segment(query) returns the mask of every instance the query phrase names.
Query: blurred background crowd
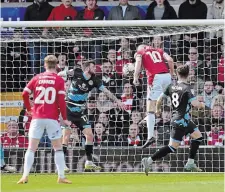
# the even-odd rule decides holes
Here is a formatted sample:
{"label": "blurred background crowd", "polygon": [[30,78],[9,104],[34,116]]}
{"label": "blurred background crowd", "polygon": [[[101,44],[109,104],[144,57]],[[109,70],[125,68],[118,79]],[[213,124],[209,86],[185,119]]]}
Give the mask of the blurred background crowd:
{"label": "blurred background crowd", "polygon": [[[21,92],[28,81],[35,75],[44,71],[43,58],[49,54],[55,54],[58,58],[58,71],[65,79],[65,85],[67,89],[71,82],[69,76],[65,77],[64,72],[80,66],[85,60],[94,60],[96,64],[96,75],[102,79],[104,85],[127,105],[125,112],[118,109],[116,104],[110,101],[107,96],[94,90],[89,95],[86,112],[93,129],[95,146],[141,146],[147,138],[147,132],[145,119],[145,101],[147,90],[147,82],[145,72],[140,77],[141,86],[136,87],[132,85],[132,74],[125,74],[123,70],[124,66],[135,62],[134,57],[137,46],[143,43],[162,49],[173,57],[175,67],[185,64],[190,65],[191,69],[189,80],[194,94],[201,101],[205,102],[209,110],[200,111],[193,108],[191,114],[193,119],[205,137],[201,145],[224,146],[224,109],[225,105],[224,90],[224,41],[223,31],[215,31],[195,33],[186,30],[183,34],[164,36],[153,36],[146,38],[129,38],[82,41],[70,42],[51,41],[33,42],[21,41],[23,33],[22,29],[15,29],[13,35],[14,41],[3,43],[1,50],[1,92]],[[173,8],[168,0],[159,0],[151,1],[143,19],[138,8],[130,4],[128,0],[119,0],[118,5],[110,9],[108,16],[98,6],[96,0],[84,0],[84,8],[78,11],[71,5],[77,5],[70,0],[63,0],[61,5],[54,7],[45,0],[35,0],[25,10],[24,21],[69,20],[138,20],[142,19],[151,20],[172,19],[176,20],[183,19],[224,19],[224,0],[214,0],[208,7],[202,0],[187,0],[180,3],[178,11]],[[12,120],[7,123],[7,131],[1,135],[1,143],[6,147],[27,147],[28,143],[27,136],[31,119],[24,107],[21,111],[17,121]],[[155,132],[157,141],[153,146],[167,145],[170,137],[171,104],[169,99],[165,99],[162,108],[162,115],[157,117]],[[78,147],[84,145],[85,141],[78,129],[74,126],[70,143],[70,147]],[[44,147],[50,147],[51,143],[45,133],[40,144]],[[92,33],[91,29],[84,29],[82,32],[85,38],[91,37]],[[2,2],[32,2],[27,0],[2,0]],[[189,146],[189,135],[184,138],[182,145]],[[44,29],[39,35],[44,36],[48,35],[48,30]],[[30,97],[31,103],[34,98]]]}

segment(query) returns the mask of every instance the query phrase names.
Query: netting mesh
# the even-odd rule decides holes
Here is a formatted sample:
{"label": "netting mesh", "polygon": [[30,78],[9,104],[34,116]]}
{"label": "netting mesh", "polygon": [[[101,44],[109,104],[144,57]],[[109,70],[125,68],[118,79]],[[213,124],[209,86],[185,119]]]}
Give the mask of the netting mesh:
{"label": "netting mesh", "polygon": [[[86,112],[93,128],[95,151],[95,158],[103,168],[103,171],[141,171],[140,161],[142,157],[154,152],[158,147],[168,144],[170,135],[171,104],[170,100],[165,99],[162,106],[163,110],[162,116],[157,117],[155,128],[156,143],[145,151],[138,148],[147,140],[147,131],[145,117],[147,86],[146,72],[142,70],[140,86],[136,87],[132,85],[132,73],[125,73],[123,69],[125,65],[135,62],[134,56],[137,46],[143,43],[162,48],[174,59],[175,67],[187,63],[191,66],[191,73],[189,79],[193,92],[200,101],[204,101],[210,110],[204,111],[192,109],[192,117],[202,133],[204,138],[197,160],[204,171],[224,171],[223,159],[224,154],[222,149],[214,148],[224,146],[224,72],[223,40],[222,31],[224,26],[216,25],[214,26],[191,26],[169,27],[116,27],[54,28],[50,29],[34,28],[7,30],[2,31],[1,37],[1,121],[2,143],[6,150],[6,160],[9,164],[16,165],[18,170],[21,170],[24,149],[28,144],[27,136],[31,118],[27,115],[22,103],[20,94],[26,84],[34,75],[44,71],[44,57],[50,54],[58,56],[58,72],[65,80],[66,85],[70,85],[70,77],[65,75],[65,71],[78,67],[86,60],[94,60],[96,64],[96,75],[102,80],[104,85],[120,99],[124,102],[127,107],[125,111],[119,110],[116,105],[103,94],[93,90],[89,95]],[[83,148],[85,140],[78,129],[74,128],[72,132],[69,144],[70,150],[67,159],[68,166],[73,171],[82,171],[84,156]],[[177,155],[172,155],[157,163],[153,170],[158,171],[182,171],[187,158],[190,140],[188,135],[182,143],[183,148],[179,150]],[[55,170],[52,158],[51,143],[45,133],[40,144],[42,148],[37,155],[34,171],[39,172],[51,172]],[[41,166],[43,159],[48,159],[46,166]],[[16,131],[10,131],[10,127],[17,127]],[[12,159],[13,154],[17,157]],[[14,133],[18,131],[19,135]]]}

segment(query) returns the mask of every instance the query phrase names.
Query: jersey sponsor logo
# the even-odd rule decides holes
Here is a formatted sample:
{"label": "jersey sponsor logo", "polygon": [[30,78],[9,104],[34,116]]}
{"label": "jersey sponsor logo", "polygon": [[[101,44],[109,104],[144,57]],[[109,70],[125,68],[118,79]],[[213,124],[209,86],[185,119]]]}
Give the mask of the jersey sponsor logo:
{"label": "jersey sponsor logo", "polygon": [[55,80],[39,80],[39,82],[37,83],[42,84],[55,84]]}
{"label": "jersey sponsor logo", "polygon": [[91,80],[90,79],[88,83],[91,87],[93,85],[93,81]]}
{"label": "jersey sponsor logo", "polygon": [[88,92],[88,86],[87,88],[85,83],[82,83],[82,85],[78,85],[78,86],[80,89],[81,90],[86,92],[87,90]]}

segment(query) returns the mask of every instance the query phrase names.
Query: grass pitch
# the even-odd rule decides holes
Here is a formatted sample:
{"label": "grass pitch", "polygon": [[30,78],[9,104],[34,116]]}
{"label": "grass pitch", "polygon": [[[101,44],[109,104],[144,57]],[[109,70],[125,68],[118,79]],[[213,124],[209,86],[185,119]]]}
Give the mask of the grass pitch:
{"label": "grass pitch", "polygon": [[17,175],[7,174],[1,176],[2,192],[224,192],[224,174],[212,174],[208,173],[200,174],[193,173],[181,174],[175,174],[171,173],[165,174],[158,174],[150,173],[148,177],[143,174],[115,174],[73,174],[66,176],[74,183],[70,185],[56,183],[57,177],[56,175],[49,175],[45,174],[31,175],[29,178],[29,183],[22,185],[17,185],[16,182],[20,179],[21,175]]}

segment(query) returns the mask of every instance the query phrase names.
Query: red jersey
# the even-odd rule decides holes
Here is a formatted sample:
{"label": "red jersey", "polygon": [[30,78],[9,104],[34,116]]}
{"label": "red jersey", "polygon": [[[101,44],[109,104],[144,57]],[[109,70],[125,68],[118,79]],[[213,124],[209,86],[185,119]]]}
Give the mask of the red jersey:
{"label": "red jersey", "polygon": [[6,134],[3,134],[1,138],[1,142],[4,147],[4,148],[11,147],[23,148],[27,148],[28,146],[28,139],[22,135],[19,135],[15,137],[12,137],[8,136],[7,132]]}
{"label": "red jersey", "polygon": [[164,52],[162,49],[158,49],[150,47],[151,46],[146,46],[145,48],[140,51],[137,52],[137,56],[138,55],[142,57],[142,63],[146,71],[146,72],[148,79],[148,83],[151,85],[156,74],[165,73],[169,73],[169,69],[168,69],[167,65],[164,60]]}
{"label": "red jersey", "polygon": [[24,89],[23,94],[23,98],[25,106],[28,111],[31,111],[31,108],[29,100],[29,94],[33,93],[34,103],[34,105],[32,109],[32,119],[50,119],[57,120],[59,119],[60,111],[62,116],[63,120],[66,120],[66,110],[65,95],[64,80],[59,76],[55,73],[49,72],[45,72],[35,76],[27,85]]}
{"label": "red jersey", "polygon": [[[72,6],[67,8],[63,5],[65,4],[61,4],[61,5],[54,8],[51,13],[47,20],[75,20],[75,19],[77,15],[77,11]],[[71,19],[66,19],[69,18]]]}

